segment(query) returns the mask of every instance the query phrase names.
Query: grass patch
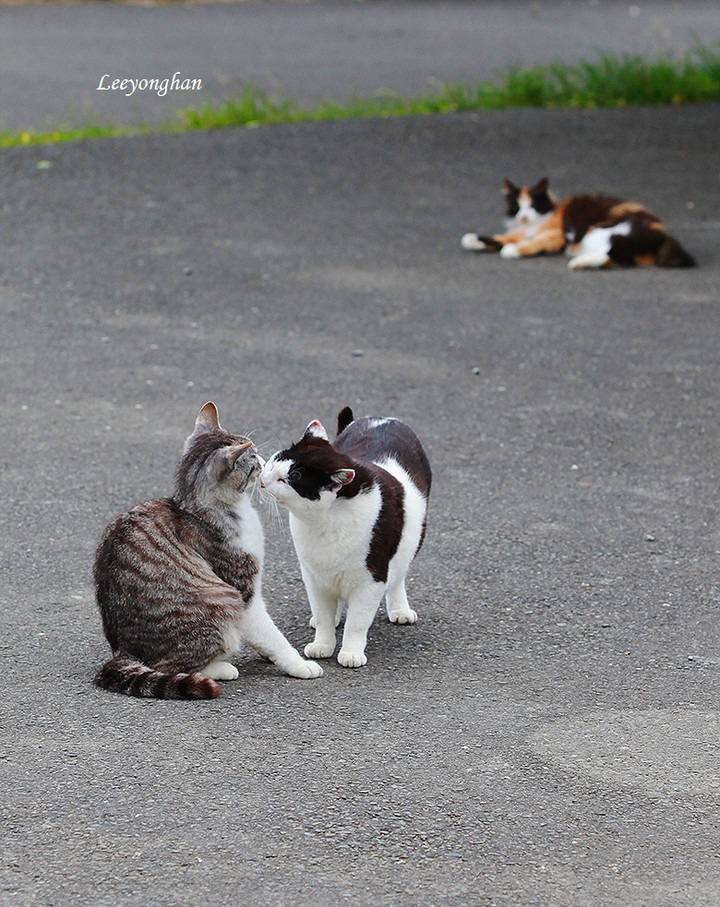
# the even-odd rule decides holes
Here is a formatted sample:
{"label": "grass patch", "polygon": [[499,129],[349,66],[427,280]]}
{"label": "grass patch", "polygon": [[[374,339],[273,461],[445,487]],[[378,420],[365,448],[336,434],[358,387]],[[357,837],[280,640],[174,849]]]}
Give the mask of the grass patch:
{"label": "grass patch", "polygon": [[720,100],[720,47],[697,47],[682,58],[662,57],[651,60],[638,56],[602,56],[596,60],[570,64],[555,63],[544,66],[516,69],[495,81],[484,81],[472,87],[448,85],[434,93],[410,98],[389,94],[342,103],[324,102],[307,108],[287,99],[277,99],[250,85],[240,95],[218,103],[180,110],[175,121],[154,126],[142,125],[134,126],[92,125],[49,131],[0,132],[0,147],[58,143],[84,139],[156,133],[171,133],[245,126],[250,127],[275,124],[421,115],[467,111],[506,109],[516,107],[554,108],[615,108],[636,105],[661,105]]}

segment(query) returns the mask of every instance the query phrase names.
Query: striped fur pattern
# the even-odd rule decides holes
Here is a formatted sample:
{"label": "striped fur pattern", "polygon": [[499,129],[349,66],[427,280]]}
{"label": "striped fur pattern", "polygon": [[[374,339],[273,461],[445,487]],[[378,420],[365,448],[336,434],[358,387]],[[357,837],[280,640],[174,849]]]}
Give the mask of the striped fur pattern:
{"label": "striped fur pattern", "polygon": [[338,662],[345,667],[360,667],[366,663],[367,632],[384,597],[389,621],[399,624],[414,624],[418,616],[408,603],[405,582],[411,563],[423,543],[432,473],[421,443],[411,429],[395,418],[355,418],[347,406],[338,415],[338,436],[331,442],[323,425],[314,419],[300,440],[273,455],[262,470],[261,484],[270,495],[290,511],[290,527],[311,609],[315,639],[304,648],[307,657],[330,658],[336,647],[336,625],[340,609],[347,603],[347,613]]}
{"label": "striped fur pattern", "polygon": [[532,186],[520,187],[506,179],[503,186],[507,210],[506,230],[502,233],[489,235],[469,233],[462,237],[461,244],[464,249],[472,251],[497,252],[504,258],[513,259],[565,252],[570,256],[569,270],[599,269],[614,266],[653,265],[670,268],[695,266],[695,261],[676,239],[668,235],[662,221],[642,204],[611,196],[597,195],[575,195],[558,202],[550,191],[547,177]]}
{"label": "striped fur pattern", "polygon": [[262,529],[248,493],[263,464],[251,440],[222,430],[215,405],[209,402],[201,410],[177,471],[175,492],[171,498],[148,502],[120,515],[108,526],[98,548],[94,572],[97,601],[113,656],[97,673],[96,684],[106,689],[139,697],[193,699],[211,699],[221,694],[217,680],[236,679],[238,670],[227,661],[243,638],[286,670],[302,677],[307,664],[282,636],[265,611],[260,586],[263,551]]}

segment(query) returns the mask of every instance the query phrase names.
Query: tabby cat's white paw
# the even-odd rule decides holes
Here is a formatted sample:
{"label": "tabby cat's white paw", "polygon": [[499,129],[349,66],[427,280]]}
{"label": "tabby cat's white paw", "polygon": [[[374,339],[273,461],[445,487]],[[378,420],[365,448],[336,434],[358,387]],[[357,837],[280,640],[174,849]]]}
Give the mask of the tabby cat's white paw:
{"label": "tabby cat's white paw", "polygon": [[305,646],[304,651],[305,656],[309,658],[325,658],[329,657],[333,654],[335,646],[328,644],[324,644],[316,642],[311,642]]}
{"label": "tabby cat's white paw", "polygon": [[316,620],[313,614],[309,619],[309,627],[313,629],[317,628],[316,627]]}
{"label": "tabby cat's white paw", "polygon": [[305,661],[301,660],[287,672],[290,676],[301,679],[312,679],[320,677],[324,674],[322,667],[313,661]]}
{"label": "tabby cat's white paw", "polygon": [[479,239],[477,233],[465,233],[461,239],[461,247],[466,250],[476,251],[480,251],[487,248],[485,243]]}
{"label": "tabby cat's white paw", "polygon": [[402,625],[416,624],[418,617],[417,613],[411,609],[399,611],[392,611],[388,613],[388,618],[391,623]]}
{"label": "tabby cat's white paw", "polygon": [[205,667],[200,673],[206,677],[215,680],[228,681],[232,681],[237,679],[239,675],[239,671],[235,666],[228,662],[220,661],[214,661]]}
{"label": "tabby cat's white paw", "polygon": [[364,666],[367,662],[367,658],[364,652],[358,652],[346,649],[347,648],[341,648],[340,652],[338,653],[337,660],[340,665],[345,667],[354,668]]}
{"label": "tabby cat's white paw", "polygon": [[502,248],[500,252],[501,257],[505,259],[515,259],[520,258],[517,244],[513,243],[506,243]]}

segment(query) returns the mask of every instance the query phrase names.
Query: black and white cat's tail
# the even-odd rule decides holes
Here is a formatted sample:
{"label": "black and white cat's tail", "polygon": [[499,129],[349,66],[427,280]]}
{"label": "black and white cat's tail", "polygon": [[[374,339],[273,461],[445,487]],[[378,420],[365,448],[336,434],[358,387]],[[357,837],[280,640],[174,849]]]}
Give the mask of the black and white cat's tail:
{"label": "black and white cat's tail", "polygon": [[221,686],[217,682],[198,673],[184,673],[170,674],[152,669],[136,659],[120,654],[116,654],[99,669],[95,678],[96,685],[107,690],[136,697],[166,699],[215,699],[221,694]]}
{"label": "black and white cat's tail", "polygon": [[352,409],[348,406],[345,406],[338,415],[337,435],[341,434],[354,420]]}

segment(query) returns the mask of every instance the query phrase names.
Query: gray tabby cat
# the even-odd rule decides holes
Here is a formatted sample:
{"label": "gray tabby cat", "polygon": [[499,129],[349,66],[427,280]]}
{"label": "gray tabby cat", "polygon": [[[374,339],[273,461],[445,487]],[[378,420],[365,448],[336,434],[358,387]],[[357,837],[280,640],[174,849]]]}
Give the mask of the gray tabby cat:
{"label": "gray tabby cat", "polygon": [[264,539],[260,521],[248,495],[263,463],[250,439],[223,431],[214,402],[202,406],[178,469],[173,497],[145,503],[119,516],[106,530],[97,552],[94,572],[97,601],[113,656],[97,673],[96,682],[100,687],[133,696],[162,698],[207,699],[221,695],[218,680],[235,680],[239,671],[228,660],[243,640],[294,678],[321,677],[322,669],[315,662],[304,660],[283,636],[266,611],[261,592]]}

